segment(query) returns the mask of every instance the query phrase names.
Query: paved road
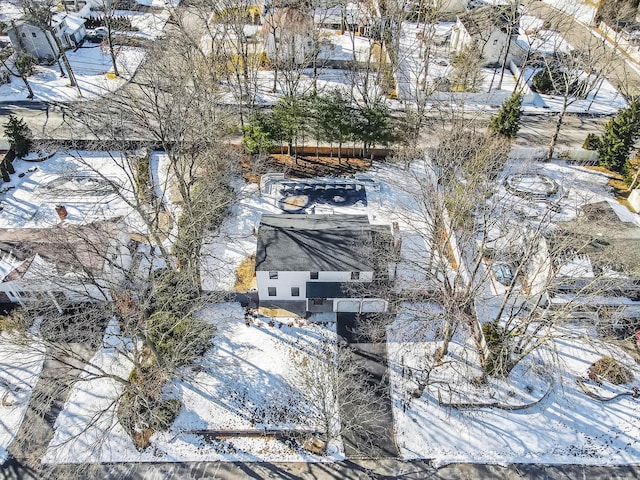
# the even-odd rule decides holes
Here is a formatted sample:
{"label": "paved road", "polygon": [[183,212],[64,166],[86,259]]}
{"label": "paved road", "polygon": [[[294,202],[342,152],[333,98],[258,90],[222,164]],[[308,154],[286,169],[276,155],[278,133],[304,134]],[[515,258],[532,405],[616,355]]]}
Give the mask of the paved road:
{"label": "paved road", "polygon": [[637,480],[640,476],[639,466],[609,467],[595,467],[572,465],[549,466],[541,465],[512,465],[454,464],[435,469],[428,461],[411,461],[405,462],[393,459],[345,461],[323,464],[285,463],[220,463],[210,462],[100,465],[95,471],[79,473],[72,467],[58,467],[45,476],[36,470],[0,468],[0,480],[69,480],[79,478],[92,478],[104,480],[168,480],[172,479],[187,480],[218,479],[228,480],[265,479],[308,480],[373,480],[394,479],[419,480],[423,479],[438,480],[518,480],[526,479],[547,480]]}

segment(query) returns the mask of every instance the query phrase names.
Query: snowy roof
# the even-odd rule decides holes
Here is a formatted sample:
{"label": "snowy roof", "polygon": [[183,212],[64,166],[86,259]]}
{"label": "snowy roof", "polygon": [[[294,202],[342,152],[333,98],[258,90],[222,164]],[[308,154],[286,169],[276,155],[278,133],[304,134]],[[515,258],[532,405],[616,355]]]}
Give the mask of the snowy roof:
{"label": "snowy roof", "polygon": [[471,10],[458,16],[460,22],[471,36],[480,34],[498,27],[504,32],[511,21],[517,26],[518,20],[513,17],[518,15],[517,12],[511,13],[507,7],[491,5]]}
{"label": "snowy roof", "polygon": [[368,215],[316,215],[282,214],[280,215],[263,215],[259,227],[256,260],[256,271],[373,271],[373,261],[371,248],[372,232],[378,228],[369,224]]}
{"label": "snowy roof", "polygon": [[108,248],[112,240],[118,237],[124,229],[124,224],[118,218],[86,225],[66,225],[62,224],[52,228],[0,229],[0,250],[4,257],[17,259],[12,264],[21,259],[27,259],[3,276],[3,281],[11,281],[22,277],[28,271],[33,259],[39,258],[55,265],[60,273],[81,268],[89,271],[100,272],[104,265]]}
{"label": "snowy roof", "polygon": [[52,20],[55,22],[60,23],[64,22],[66,26],[65,33],[70,34],[74,33],[83,26],[86,20],[82,18],[71,15],[64,13],[54,14]]}

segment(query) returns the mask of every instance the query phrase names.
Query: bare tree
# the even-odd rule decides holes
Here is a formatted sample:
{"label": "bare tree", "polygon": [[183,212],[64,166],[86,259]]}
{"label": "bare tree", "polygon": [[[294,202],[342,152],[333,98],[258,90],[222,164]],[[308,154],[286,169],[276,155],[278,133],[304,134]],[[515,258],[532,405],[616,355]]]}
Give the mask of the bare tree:
{"label": "bare tree", "polygon": [[45,32],[45,37],[50,46],[53,55],[55,59],[62,58],[63,63],[71,86],[76,88],[80,96],[83,96],[79,87],[64,48],[60,39],[56,34],[56,29],[53,23],[53,18],[55,6],[52,1],[41,2],[30,0],[22,0],[22,6],[27,17],[38,27]]}

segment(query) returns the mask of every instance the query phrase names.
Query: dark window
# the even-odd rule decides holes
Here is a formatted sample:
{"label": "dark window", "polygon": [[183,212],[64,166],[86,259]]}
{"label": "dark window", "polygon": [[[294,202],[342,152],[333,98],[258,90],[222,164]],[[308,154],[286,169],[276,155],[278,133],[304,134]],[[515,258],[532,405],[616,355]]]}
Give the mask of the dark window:
{"label": "dark window", "polygon": [[291,296],[298,297],[296,296],[300,296],[300,292],[299,287],[291,287]]}
{"label": "dark window", "polygon": [[32,33],[32,37],[36,38],[37,36],[36,32],[32,32],[31,35]]}
{"label": "dark window", "polygon": [[271,296],[276,296],[276,287],[268,287],[268,295]]}
{"label": "dark window", "polygon": [[351,272],[351,280],[359,280],[360,278],[360,272]]}
{"label": "dark window", "polygon": [[313,299],[312,302],[313,305],[323,305],[324,303],[324,299],[322,298],[315,298],[317,299]]}
{"label": "dark window", "polygon": [[276,271],[269,271],[269,279],[278,279],[278,272]]}
{"label": "dark window", "polygon": [[26,38],[26,33],[22,32],[21,35],[23,38]]}
{"label": "dark window", "polygon": [[319,277],[319,272],[310,272],[310,279],[318,279]]}

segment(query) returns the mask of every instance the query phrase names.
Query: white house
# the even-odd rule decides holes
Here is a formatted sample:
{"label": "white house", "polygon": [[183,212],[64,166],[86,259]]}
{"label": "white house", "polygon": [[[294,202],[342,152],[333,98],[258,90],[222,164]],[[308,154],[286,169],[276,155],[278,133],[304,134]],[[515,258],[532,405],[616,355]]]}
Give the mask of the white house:
{"label": "white house", "polygon": [[515,41],[518,35],[519,13],[508,6],[491,5],[471,10],[458,16],[452,31],[450,42],[451,49],[454,53],[459,53],[468,48],[476,47],[481,54],[485,65],[497,65],[502,64],[508,47],[508,53],[506,61],[507,66],[512,59],[517,65],[524,52]]}
{"label": "white house", "polygon": [[389,267],[389,257],[382,251],[393,252],[392,230],[388,226],[370,225],[367,215],[317,215],[282,214],[262,216],[258,234],[256,261],[256,275],[260,307],[279,308],[304,316],[308,313],[323,312],[382,312],[387,310],[387,301],[370,293],[373,282],[385,282],[393,279],[393,273]]}
{"label": "white house", "polygon": [[264,38],[266,55],[270,61],[280,63],[293,63],[299,65],[304,65],[310,63],[314,54],[313,36],[314,26],[314,21],[313,17],[295,8],[285,7],[276,9],[272,12],[266,15],[262,29],[262,34]]}
{"label": "white house", "polygon": [[59,309],[67,302],[98,301],[111,301],[111,291],[120,287],[125,278],[125,272],[131,267],[132,259],[128,247],[129,239],[124,222],[117,218],[83,225],[68,225],[63,223],[47,228],[26,228],[0,229],[0,303],[17,303],[21,305],[37,301],[50,301]]}
{"label": "white house", "polygon": [[[42,29],[26,20],[12,21],[7,33],[15,49],[19,53],[25,52],[39,59],[57,58],[60,53],[51,32]],[[57,13],[52,16],[51,25],[55,32],[55,36],[59,39],[63,49],[75,48],[86,36],[85,19],[64,13]]]}

